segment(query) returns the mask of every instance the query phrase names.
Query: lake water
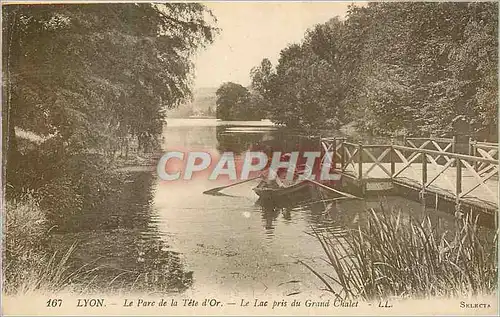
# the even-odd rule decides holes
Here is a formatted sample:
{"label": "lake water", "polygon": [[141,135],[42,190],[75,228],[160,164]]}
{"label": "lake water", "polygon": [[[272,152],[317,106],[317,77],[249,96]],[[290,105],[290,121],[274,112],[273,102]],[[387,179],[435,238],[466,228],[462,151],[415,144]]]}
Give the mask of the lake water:
{"label": "lake water", "polygon": [[[360,201],[349,200],[335,203],[303,203],[285,208],[263,209],[257,202],[257,197],[251,189],[258,184],[252,181],[223,191],[229,196],[212,196],[202,194],[205,190],[227,184],[231,181],[210,181],[201,176],[189,181],[164,182],[159,179],[155,171],[147,172],[131,172],[119,193],[109,199],[109,204],[94,212],[100,215],[105,214],[105,220],[94,221],[90,227],[72,233],[54,234],[53,243],[63,250],[76,240],[78,244],[72,259],[73,268],[84,272],[73,279],[81,292],[136,292],[157,293],[180,292],[187,294],[224,294],[228,296],[263,296],[271,294],[278,296],[313,295],[326,295],[321,281],[298,261],[303,261],[321,272],[332,273],[323,260],[324,256],[321,246],[311,232],[327,228],[342,236],[347,228],[356,228],[363,219],[368,208],[379,208],[381,202],[388,208],[399,207],[407,214],[418,215],[424,211],[419,203],[399,197],[375,197]],[[163,149],[201,150],[216,153],[227,151],[242,153],[254,144],[275,138],[279,132],[268,122],[219,122],[212,119],[170,119],[163,133]],[[453,217],[442,212],[432,210],[433,217],[442,220],[445,226],[453,225]],[[316,200],[328,198],[324,192],[318,192]]]}

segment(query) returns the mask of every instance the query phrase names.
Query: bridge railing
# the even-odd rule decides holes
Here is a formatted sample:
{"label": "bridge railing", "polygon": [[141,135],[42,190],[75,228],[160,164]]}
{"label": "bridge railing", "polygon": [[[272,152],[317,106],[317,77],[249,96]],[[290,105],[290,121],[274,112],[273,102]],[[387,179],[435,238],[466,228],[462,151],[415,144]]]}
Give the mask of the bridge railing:
{"label": "bridge railing", "polygon": [[321,147],[324,152],[333,152],[334,150],[334,156],[333,158],[334,162],[340,162],[342,158],[341,155],[341,148],[343,143],[346,142],[346,138],[342,137],[329,137],[327,138],[320,138]]}
{"label": "bridge railing", "polygon": [[368,145],[360,143],[343,142],[340,148],[341,170],[344,173],[348,172],[355,175],[360,180],[368,178],[375,179],[384,179],[391,178],[392,171],[386,164],[391,162],[392,149],[391,144],[379,145]]}
{"label": "bridge railing", "polygon": [[[412,138],[410,146],[387,144],[370,145],[366,144],[349,142],[344,139],[329,140],[331,150],[335,147],[335,157],[342,173],[353,177],[362,182],[369,179],[373,181],[380,179],[405,180],[420,188],[422,194],[429,190],[445,192],[458,203],[462,200],[468,198],[477,198],[497,204],[498,194],[496,188],[498,177],[498,159],[493,155],[498,155],[495,145],[477,142],[475,144],[477,153],[487,152],[475,156],[450,152],[452,147],[449,139],[436,139]],[[324,150],[329,149],[326,144]],[[487,182],[493,180],[496,182]]]}
{"label": "bridge railing", "polygon": [[[455,152],[455,138],[444,138],[431,137],[427,138],[405,138],[404,141],[405,144],[402,146],[406,146],[418,149],[421,149],[436,150],[434,151],[453,153]],[[449,157],[439,155],[441,156],[436,157],[436,161],[442,163],[446,163],[449,159]]]}
{"label": "bridge railing", "polygon": [[[393,150],[403,163],[392,176],[393,179],[404,177],[410,178],[418,183],[423,193],[431,187],[435,187],[447,192],[457,200],[457,202],[465,198],[475,197],[483,200],[487,200],[496,202],[498,198],[496,187],[497,182],[487,183],[488,180],[498,176],[498,160],[487,158],[454,153],[448,153],[444,154],[444,151],[439,151],[401,146],[394,145]],[[437,161],[437,157],[446,157],[446,163],[440,165]],[[479,171],[474,168],[477,163],[487,166]],[[409,176],[405,171],[413,166],[414,175]],[[418,157],[421,164],[416,165]]]}
{"label": "bridge railing", "polygon": [[[403,142],[403,146],[407,146],[415,148],[421,148],[440,151],[449,152],[455,153],[456,141],[455,137],[451,138],[435,137],[404,137]],[[478,156],[486,158],[498,158],[498,152],[499,144],[492,142],[485,142],[474,140],[473,138],[469,138],[469,146],[468,155],[473,156]]]}
{"label": "bridge railing", "polygon": [[[499,147],[497,143],[483,142],[471,141],[470,144],[470,151],[472,156],[482,157],[484,158],[498,160]],[[474,169],[480,173],[482,173],[490,168],[489,163],[480,162],[482,163],[476,162],[474,165]]]}

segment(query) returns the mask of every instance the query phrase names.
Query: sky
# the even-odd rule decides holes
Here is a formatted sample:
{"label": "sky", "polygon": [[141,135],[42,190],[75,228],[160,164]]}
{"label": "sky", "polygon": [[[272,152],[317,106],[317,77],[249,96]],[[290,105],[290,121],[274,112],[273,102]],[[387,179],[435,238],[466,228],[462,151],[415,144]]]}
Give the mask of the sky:
{"label": "sky", "polygon": [[259,65],[263,58],[269,58],[275,66],[281,50],[289,44],[301,42],[307,29],[319,23],[323,23],[336,16],[343,18],[347,12],[348,6],[353,2],[290,2],[286,3],[272,2],[261,3],[257,2],[211,2],[205,4],[217,18],[217,25],[221,30],[214,43],[199,53],[195,61],[195,88],[212,87],[217,87],[224,82],[231,81],[246,86],[250,84],[250,78],[249,74],[252,67]]}

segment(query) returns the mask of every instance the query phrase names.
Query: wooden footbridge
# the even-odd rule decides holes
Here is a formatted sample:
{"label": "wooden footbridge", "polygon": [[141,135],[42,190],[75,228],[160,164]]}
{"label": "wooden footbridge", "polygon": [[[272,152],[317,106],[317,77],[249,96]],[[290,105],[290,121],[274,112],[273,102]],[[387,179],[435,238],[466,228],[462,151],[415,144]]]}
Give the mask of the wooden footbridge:
{"label": "wooden footbridge", "polygon": [[325,151],[334,152],[334,160],[336,167],[341,173],[345,181],[356,188],[364,194],[372,192],[388,191],[413,192],[419,199],[435,202],[437,208],[438,203],[452,204],[455,208],[455,214],[459,215],[468,209],[495,214],[498,208],[498,143],[492,143],[471,141],[465,154],[457,153],[455,139],[439,138],[405,138],[397,144],[393,141],[388,144],[372,144],[352,143],[343,138],[321,138],[321,144]]}

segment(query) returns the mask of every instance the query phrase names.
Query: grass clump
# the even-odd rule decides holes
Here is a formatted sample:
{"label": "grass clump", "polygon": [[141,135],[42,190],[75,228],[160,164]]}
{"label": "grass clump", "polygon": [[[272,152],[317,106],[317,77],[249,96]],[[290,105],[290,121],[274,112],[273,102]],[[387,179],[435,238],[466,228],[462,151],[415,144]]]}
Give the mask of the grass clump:
{"label": "grass clump", "polygon": [[51,229],[48,225],[45,215],[40,208],[37,200],[32,195],[26,194],[20,199],[6,201],[4,216],[4,229],[3,270],[4,292],[8,294],[23,294],[37,290],[59,291],[65,288],[71,275],[68,271],[68,260],[75,247],[74,245],[61,255],[56,252],[50,254],[47,250],[48,234]]}
{"label": "grass clump", "polygon": [[368,211],[366,225],[348,231],[347,235],[339,237],[332,232],[314,232],[325,253],[327,262],[334,274],[322,274],[310,266],[304,263],[315,275],[321,279],[329,291],[344,298],[360,298],[367,300],[394,298],[417,298],[486,295],[495,293],[497,285],[497,251],[496,244],[497,234],[485,232],[469,217],[465,217],[455,232],[439,232],[432,224],[428,216],[418,220],[411,217],[404,219],[401,212],[392,211],[386,212],[382,207],[382,212],[376,212],[372,209]]}

